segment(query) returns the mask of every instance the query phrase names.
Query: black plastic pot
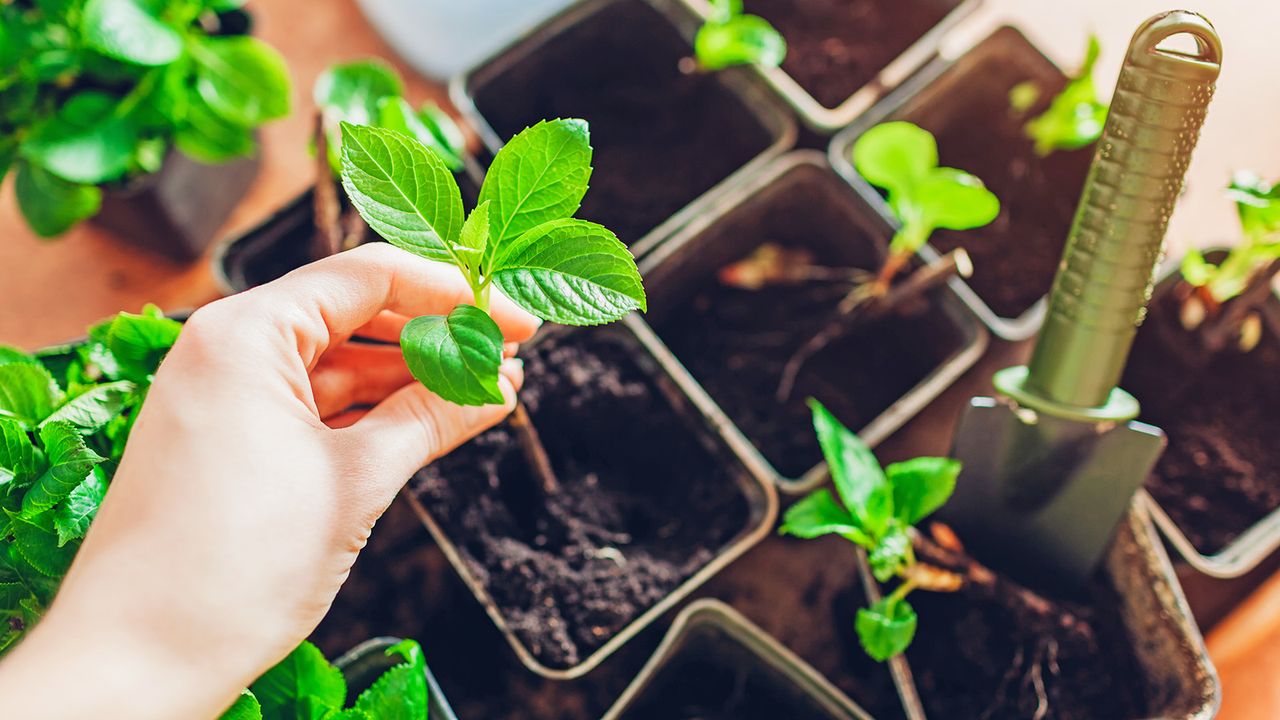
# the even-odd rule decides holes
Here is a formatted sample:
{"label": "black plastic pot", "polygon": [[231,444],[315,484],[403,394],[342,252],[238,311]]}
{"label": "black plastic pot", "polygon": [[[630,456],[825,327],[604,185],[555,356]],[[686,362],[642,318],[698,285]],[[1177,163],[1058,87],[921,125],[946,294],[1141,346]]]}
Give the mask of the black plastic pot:
{"label": "black plastic pot", "polygon": [[718,280],[719,269],[748,255],[767,242],[810,251],[816,264],[840,268],[876,268],[883,259],[891,233],[889,226],[836,174],[818,152],[796,152],[779,159],[749,180],[716,197],[709,210],[640,261],[651,304],[647,322],[672,356],[673,376],[694,403],[742,456],[767,468],[776,485],[790,494],[808,491],[826,479],[826,468],[811,432],[806,397],[817,397],[873,446],[897,430],[972,366],[986,347],[987,333],[950,289],[942,287],[888,317],[850,331],[806,363],[789,398],[781,404],[774,395],[786,360],[834,317],[834,307],[851,286],[847,283],[820,281],[750,291],[727,287]]}
{"label": "black plastic pot", "polygon": [[451,98],[493,153],[523,128],[548,118],[579,117],[590,122],[594,150],[592,186],[579,215],[610,227],[641,257],[655,242],[705,211],[705,193],[731,178],[739,178],[794,144],[797,132],[794,120],[757,77],[743,68],[714,74],[684,73],[678,67],[692,52],[691,40],[702,20],[677,0],[590,0],[574,5],[451,84]]}
{"label": "black plastic pot", "polygon": [[[1004,26],[955,59],[940,57],[884,99],[831,142],[831,163],[888,218],[893,216],[880,194],[853,169],[850,152],[857,139],[871,127],[889,120],[907,120],[930,131],[938,138],[940,163],[975,173],[1002,200],[1001,215],[987,227],[961,232],[940,230],[920,253],[926,260],[957,247],[965,247],[974,261],[974,274],[968,281],[954,280],[955,290],[998,337],[1018,342],[1037,333],[1045,312],[1044,297],[1052,283],[1092,158],[1092,147],[1039,157],[1021,128],[1026,119],[1040,113],[1067,81],[1063,73],[1016,29]],[[1027,114],[1015,116],[1009,106],[1009,91],[1022,82],[1032,82],[1040,91],[1040,100]]]}
{"label": "black plastic pot", "polygon": [[[398,655],[389,657],[385,654],[387,650],[401,641],[397,638],[384,637],[369,640],[357,646],[336,660],[334,664],[342,671],[347,683],[349,696],[353,698],[366,689],[384,672],[403,661]],[[432,720],[458,720],[429,668],[425,670],[429,695],[428,702],[428,717]]]}
{"label": "black plastic pot", "polygon": [[811,667],[733,609],[719,601],[703,599],[690,604],[677,617],[656,652],[602,720],[648,720],[652,718],[702,717],[718,711],[715,717],[762,718],[797,720],[872,720],[868,714],[846,698]]}

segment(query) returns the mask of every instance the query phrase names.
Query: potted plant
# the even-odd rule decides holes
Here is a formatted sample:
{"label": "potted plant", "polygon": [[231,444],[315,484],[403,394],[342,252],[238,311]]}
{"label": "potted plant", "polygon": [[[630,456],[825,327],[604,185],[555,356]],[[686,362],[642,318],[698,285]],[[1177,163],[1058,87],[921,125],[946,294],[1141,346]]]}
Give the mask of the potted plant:
{"label": "potted plant", "polygon": [[[783,158],[718,201],[714,209],[653,250],[640,264],[652,299],[648,323],[675,359],[682,387],[743,454],[769,469],[774,481],[790,493],[812,488],[826,477],[818,447],[809,433],[794,430],[808,416],[803,397],[815,394],[875,442],[890,435],[952,383],[981,356],[987,337],[979,323],[947,288],[913,285],[913,278],[929,281],[930,271],[915,274],[910,252],[899,251],[928,235],[928,229],[918,225],[899,237],[853,192],[817,153],[797,153]],[[978,193],[987,210],[994,200]],[[947,276],[933,273],[932,283]]]}
{"label": "potted plant", "polygon": [[727,4],[757,15],[777,29],[789,49],[785,61],[757,65],[755,71],[795,111],[809,128],[826,135],[848,126],[888,90],[896,86],[932,58],[948,33],[981,3],[977,0],[912,0],[906,3],[883,0],[859,0],[855,2],[834,2],[830,0],[680,0],[707,19],[714,21]]}
{"label": "potted plant", "polygon": [[221,244],[214,258],[214,273],[224,291],[229,294],[268,282],[306,263],[363,242],[377,240],[340,190],[340,122],[382,127],[410,134],[441,156],[456,178],[468,209],[475,204],[483,171],[466,149],[463,134],[450,117],[431,102],[415,108],[406,100],[403,82],[394,69],[379,59],[366,59],[333,65],[318,77],[312,92],[318,110],[313,138],[317,158],[313,188],[304,193],[259,225]]}
{"label": "potted plant", "polygon": [[136,245],[186,262],[200,255],[256,174],[255,128],[289,113],[289,78],[283,59],[270,47],[246,34],[250,18],[233,3],[180,0],[145,5],[134,0],[89,0],[56,4],[6,3],[0,10],[7,37],[2,50],[7,73],[0,81],[0,172],[12,169],[18,205],[32,230],[44,238],[59,235],[86,218]]}
{"label": "potted plant", "polygon": [[785,718],[792,720],[869,720],[870,716],[840,693],[808,665],[729,606],[716,600],[702,599],[690,604],[679,614],[656,652],[612,708],[604,715],[603,720],[634,720],[657,717],[690,720],[707,717],[739,718],[743,720]]}
{"label": "potted plant", "polygon": [[1170,443],[1145,485],[1153,515],[1184,563],[1179,569],[1198,619],[1205,628],[1214,624],[1277,567],[1275,553],[1280,544],[1280,481],[1270,443],[1263,439],[1273,384],[1268,379],[1280,360],[1280,307],[1271,286],[1280,264],[1280,246],[1275,237],[1280,228],[1280,191],[1251,173],[1238,173],[1227,191],[1238,207],[1244,237],[1233,247],[1204,253],[1194,249],[1157,285],[1148,318],[1135,341],[1134,358],[1124,378],[1144,404],[1143,419],[1165,427]]}
{"label": "potted plant", "polygon": [[996,335],[1007,340],[1024,340],[1035,334],[1044,316],[1043,298],[1051,285],[1093,155],[1093,142],[1103,125],[1091,74],[1098,47],[1092,42],[1080,72],[1069,79],[1015,28],[1002,27],[955,60],[937,59],[835,139],[830,148],[832,164],[878,207],[894,216],[853,165],[852,149],[858,137],[886,119],[907,121],[927,129],[937,137],[940,161],[976,173],[1002,200],[1001,212],[994,222],[971,235],[940,231],[921,252],[926,261],[963,245],[973,258],[974,275],[964,283],[956,281],[957,290]]}
{"label": "potted plant", "polygon": [[[894,675],[910,718],[937,717],[1210,718],[1216,710],[1220,692],[1205,650],[1148,520],[1136,509],[1121,526],[1087,597],[1081,601],[1052,598],[994,571],[966,553],[960,538],[945,525],[933,524],[925,533],[914,528],[949,499],[963,468],[948,458],[917,458],[882,467],[867,446],[818,403],[813,403],[814,427],[831,469],[836,494],[821,488],[788,510],[780,532],[807,538],[836,534],[856,544],[871,604],[858,610],[854,624],[861,647],[876,660],[893,660],[901,666]],[[879,583],[891,584],[885,594]]]}
{"label": "potted plant", "polygon": [[682,61],[694,54],[693,40],[703,20],[674,0],[593,0],[573,6],[458,79],[451,86],[452,100],[494,153],[506,137],[545,117],[582,117],[596,129],[595,190],[584,202],[582,216],[612,227],[641,257],[659,238],[689,221],[707,206],[705,193],[732,177],[741,177],[792,145],[797,134],[793,121],[744,67],[711,73],[682,71]]}

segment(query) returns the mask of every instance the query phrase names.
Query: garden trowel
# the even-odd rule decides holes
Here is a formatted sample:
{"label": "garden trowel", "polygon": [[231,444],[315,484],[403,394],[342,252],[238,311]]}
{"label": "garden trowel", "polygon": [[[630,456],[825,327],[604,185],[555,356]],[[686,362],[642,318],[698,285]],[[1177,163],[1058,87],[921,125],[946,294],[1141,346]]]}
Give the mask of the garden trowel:
{"label": "garden trowel", "polygon": [[[1144,317],[1167,226],[1220,69],[1221,45],[1213,26],[1196,13],[1177,11],[1153,17],[1139,28],[1131,42],[1052,290],[1045,323],[1028,365],[1004,369],[993,377],[999,398],[974,398],[960,421],[954,441],[954,455],[965,463],[954,496],[940,514],[978,559],[1028,585],[1070,595],[1084,588],[1133,498],[1164,447],[1163,431],[1133,420],[1140,414],[1137,399],[1117,387],[1137,329]],[[1194,38],[1195,52],[1168,49],[1162,44],[1175,35]]]}

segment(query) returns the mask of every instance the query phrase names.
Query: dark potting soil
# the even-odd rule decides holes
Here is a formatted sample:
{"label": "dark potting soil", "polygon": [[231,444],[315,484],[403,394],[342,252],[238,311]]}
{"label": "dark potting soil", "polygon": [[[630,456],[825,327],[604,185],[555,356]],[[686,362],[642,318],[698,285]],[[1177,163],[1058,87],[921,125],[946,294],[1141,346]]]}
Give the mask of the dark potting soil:
{"label": "dark potting soil", "polygon": [[1141,400],[1143,421],[1164,428],[1170,442],[1145,486],[1201,554],[1216,554],[1280,506],[1280,447],[1275,443],[1280,387],[1275,378],[1280,370],[1280,337],[1274,324],[1266,324],[1261,343],[1248,354],[1232,348],[1211,356],[1179,322],[1179,300],[1165,283],[1139,333],[1121,386]]}
{"label": "dark potting soil", "polygon": [[913,592],[910,599],[919,617],[916,638],[906,654],[928,716],[935,718],[981,718],[985,720],[1132,720],[1147,717],[1136,661],[1119,617],[1113,611],[1120,604],[1113,591],[1098,582],[1090,604],[1053,603],[1049,614],[1034,612],[1002,581],[993,592],[971,587],[956,593]]}
{"label": "dark potting soil", "polygon": [[670,349],[771,464],[786,477],[798,478],[821,460],[806,398],[817,398],[851,428],[863,428],[960,349],[964,337],[941,307],[940,292],[907,304],[884,319],[855,326],[805,364],[787,401],[778,403],[776,394],[784,367],[797,350],[836,318],[835,307],[851,286],[828,282],[770,286],[754,291],[723,285],[716,276],[721,267],[747,256],[764,243],[808,249],[819,266],[869,268],[877,266],[880,254],[848,203],[839,201],[838,179],[807,168],[786,177],[692,241],[708,248],[699,259],[681,260],[679,283],[651,284],[651,324]]}
{"label": "dark potting soil", "polygon": [[961,3],[957,0],[745,0],[745,10],[768,19],[787,40],[788,50],[782,68],[824,107],[835,108],[872,80],[888,65]]}
{"label": "dark potting soil", "polygon": [[412,489],[456,546],[520,639],[542,663],[558,669],[577,664],[704,566],[745,528],[748,518],[747,499],[724,457],[706,445],[691,419],[675,411],[659,383],[636,362],[638,350],[606,331],[583,331],[537,344],[525,355],[527,380],[521,396],[540,432],[561,487],[558,493],[545,498],[506,424],[491,430],[418,474]]}
{"label": "dark potting soil", "polygon": [[[919,106],[906,111],[903,118],[933,132],[938,142],[940,164],[959,168],[978,176],[1001,201],[1001,213],[991,224],[973,231],[936,231],[929,242],[942,253],[962,246],[971,256],[975,271],[967,283],[999,317],[1017,318],[1050,290],[1092,159],[1092,147],[1039,157],[1022,129],[1026,119],[1040,114],[1065,84],[1065,77],[1019,35],[1024,50],[1016,56],[996,52],[986,53],[973,65],[962,62],[944,75],[944,79],[967,67],[965,73]],[[1039,101],[1026,116],[1012,113],[1007,95],[1016,84],[1034,80],[1042,93]]]}
{"label": "dark potting soil", "polygon": [[633,243],[769,147],[774,140],[751,106],[713,74],[684,74],[677,68],[681,59],[692,54],[691,46],[656,9],[639,0],[622,0],[601,9],[477,87],[474,97],[476,106],[503,140],[545,118],[580,117],[590,122],[595,171],[579,216],[606,225],[626,243]]}

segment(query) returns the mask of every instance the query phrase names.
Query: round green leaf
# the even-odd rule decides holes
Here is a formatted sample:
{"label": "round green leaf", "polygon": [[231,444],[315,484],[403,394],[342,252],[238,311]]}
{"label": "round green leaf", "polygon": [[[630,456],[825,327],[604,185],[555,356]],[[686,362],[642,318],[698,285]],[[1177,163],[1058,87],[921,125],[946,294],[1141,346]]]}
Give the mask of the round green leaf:
{"label": "round green leaf", "polygon": [[401,347],[411,373],[422,384],[445,400],[460,405],[476,406],[502,403],[504,399],[498,384],[504,341],[502,331],[487,313],[472,305],[459,305],[447,316],[426,316],[417,318],[406,324],[401,336]]}
{"label": "round green leaf", "polygon": [[183,42],[179,33],[150,14],[134,0],[88,0],[83,9],[81,28],[87,44],[103,54],[123,61],[146,66],[159,66],[173,62],[182,54]]}
{"label": "round green leaf", "polygon": [[491,278],[509,298],[539,318],[567,325],[595,325],[614,321],[635,310],[648,308],[641,279],[630,251],[606,228],[584,220],[566,219],[553,221],[535,228],[500,247],[493,259]]}
{"label": "round green leaf", "polygon": [[986,188],[980,179],[966,172],[950,168],[935,168],[920,182],[915,191],[915,202],[919,209],[919,217],[931,227],[962,230],[985,226],[999,215],[1000,205],[998,198]]}
{"label": "round green leaf", "polygon": [[870,608],[858,609],[855,625],[862,646],[869,656],[882,663],[906,650],[912,641],[917,627],[917,616],[913,608],[905,601],[890,602],[882,600]]}
{"label": "round green leaf", "polygon": [[30,137],[22,144],[21,153],[28,160],[69,182],[95,185],[118,179],[129,169],[139,140],[138,129],[129,117],[117,117],[117,99],[103,92],[86,91],[76,94],[66,101],[55,116],[35,128]]}
{"label": "round green leaf", "polygon": [[938,156],[936,141],[931,133],[911,123],[896,121],[878,125],[865,132],[854,144],[852,157],[856,170],[870,183],[888,190],[891,202],[898,193],[912,193],[912,189],[926,174],[937,166]]}
{"label": "round green leaf", "polygon": [[464,166],[461,154],[452,147],[445,145],[435,131],[425,123],[421,117],[403,97],[384,97],[378,101],[378,126],[409,135],[439,155],[452,172],[460,172]]}
{"label": "round green leaf", "polygon": [[344,120],[353,124],[364,125],[372,124],[377,115],[377,102],[384,97],[400,97],[405,93],[402,81],[393,68],[381,60],[371,59],[332,66],[318,77],[313,88],[313,95],[316,106],[335,120]]}
{"label": "round green leaf", "polygon": [[764,18],[753,15],[736,15],[722,22],[708,22],[700,28],[695,38],[695,51],[699,64],[703,69],[713,71],[737,65],[755,64],[767,67],[779,67],[786,57],[787,45],[782,35]]}
{"label": "round green leaf", "polygon": [[290,82],[286,63],[277,51],[257,39],[246,36],[204,38],[192,44],[192,55],[196,63],[196,90],[211,109],[227,121],[247,127],[254,127],[268,121],[286,116],[290,109]]}
{"label": "round green leaf", "polygon": [[893,487],[895,516],[907,525],[914,525],[944,505],[955,490],[957,478],[962,468],[961,462],[950,458],[934,457],[919,457],[905,461],[891,464],[884,469],[889,482]]}
{"label": "round green leaf", "polygon": [[252,155],[256,147],[252,131],[248,128],[229,122],[212,110],[200,96],[193,94],[187,107],[183,124],[178,129],[175,136],[175,143],[180,151],[197,160],[212,164],[226,162],[234,158]]}
{"label": "round green leaf", "polygon": [[63,233],[79,222],[96,214],[101,206],[102,191],[96,186],[70,183],[37,166],[22,161],[18,166],[15,182],[15,194],[21,211],[31,228],[41,237],[50,237]]}

